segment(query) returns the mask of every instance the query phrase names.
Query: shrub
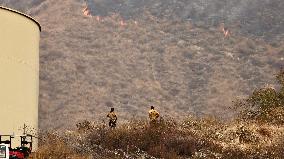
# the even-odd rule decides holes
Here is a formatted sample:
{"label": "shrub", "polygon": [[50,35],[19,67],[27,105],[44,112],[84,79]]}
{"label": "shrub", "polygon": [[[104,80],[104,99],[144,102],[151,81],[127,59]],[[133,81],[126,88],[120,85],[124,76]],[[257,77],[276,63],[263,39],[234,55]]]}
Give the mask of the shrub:
{"label": "shrub", "polygon": [[[171,119],[166,119],[162,120],[156,125],[150,125],[145,121],[132,121],[119,126],[115,129],[110,129],[103,124],[95,124],[85,131],[80,130],[68,132],[64,134],[50,133],[41,134],[39,150],[34,154],[35,158],[43,159],[48,158],[89,158],[87,157],[107,159],[114,158],[118,159],[131,158],[163,158],[168,159],[191,158],[197,159],[204,158],[234,158],[238,159],[261,158],[279,158],[283,157],[283,136],[278,137],[275,131],[283,131],[274,127],[273,131],[268,127],[264,127],[255,123],[245,122],[233,122],[224,124],[213,118],[188,118],[182,122],[177,122]],[[268,137],[274,139],[265,144],[262,140]],[[238,137],[240,142],[234,141]],[[228,140],[230,138],[233,140]]]}
{"label": "shrub", "polygon": [[114,130],[106,129],[94,129],[88,137],[91,145],[101,145],[105,148],[112,150],[120,149],[128,153],[134,153],[139,150],[145,151],[150,155],[161,158],[176,158],[179,156],[191,156],[199,149],[206,144],[200,138],[194,137],[189,134],[186,134],[182,131],[178,129],[179,125],[173,120],[166,119],[161,121],[155,125],[150,125],[144,121],[132,121],[131,123],[123,125],[119,127]]}
{"label": "shrub", "polygon": [[247,99],[242,100],[235,103],[235,106],[242,109],[240,116],[241,118],[246,120],[248,119],[255,120],[259,122],[268,122],[276,124],[284,124],[284,72],[282,69],[279,74],[276,75],[276,79],[277,79],[281,87],[279,90],[274,89],[276,88],[271,87],[267,87],[255,90]]}
{"label": "shrub", "polygon": [[104,124],[93,124],[87,120],[77,124],[76,125],[78,129],[69,133],[59,135],[56,133],[47,133],[41,134],[39,150],[34,154],[35,158],[43,159],[48,158],[87,158],[91,156],[93,158],[115,158],[119,159],[130,158],[163,158],[167,159],[190,158],[198,159],[203,158],[227,158],[238,159],[261,158],[284,158],[284,138],[283,134],[284,116],[283,98],[284,92],[284,71],[281,71],[276,77],[282,87],[279,90],[269,87],[259,89],[253,92],[247,99],[241,100],[235,103],[236,107],[243,109],[240,114],[240,118],[231,122],[221,122],[214,117],[204,117],[200,118],[190,117],[179,123],[173,119],[161,119],[155,124],[150,124],[146,121],[140,120],[132,120],[131,122],[120,125],[114,129],[110,129]]}
{"label": "shrub", "polygon": [[88,155],[81,154],[76,151],[77,150],[70,146],[69,147],[69,143],[68,143],[61,137],[58,134],[54,133],[43,133],[45,134],[41,134],[41,137],[39,141],[40,144],[37,152],[32,155],[34,159],[42,159],[59,158],[82,159],[87,159],[88,157]]}

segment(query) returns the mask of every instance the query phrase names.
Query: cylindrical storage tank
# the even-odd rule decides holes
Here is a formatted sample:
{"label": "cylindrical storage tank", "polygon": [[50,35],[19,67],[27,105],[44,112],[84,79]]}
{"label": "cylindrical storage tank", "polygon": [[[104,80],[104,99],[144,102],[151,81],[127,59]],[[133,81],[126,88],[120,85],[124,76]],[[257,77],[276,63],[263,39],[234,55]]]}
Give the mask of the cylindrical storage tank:
{"label": "cylindrical storage tank", "polygon": [[[15,137],[12,141],[12,147],[20,146],[20,139],[19,135],[23,135],[24,131],[24,125],[26,126],[25,131],[27,133],[34,133],[38,128],[38,105],[39,83],[39,47],[40,31],[41,29],[39,23],[30,17],[17,11],[4,7],[0,7],[0,119],[0,135],[15,135]],[[33,149],[37,147],[37,140],[33,144]]]}

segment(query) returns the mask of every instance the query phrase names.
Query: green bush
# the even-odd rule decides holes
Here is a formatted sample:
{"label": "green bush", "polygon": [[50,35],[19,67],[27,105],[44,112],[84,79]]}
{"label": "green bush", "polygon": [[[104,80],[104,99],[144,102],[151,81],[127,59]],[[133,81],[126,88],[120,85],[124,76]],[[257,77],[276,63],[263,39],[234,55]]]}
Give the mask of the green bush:
{"label": "green bush", "polygon": [[272,87],[267,87],[255,90],[247,99],[242,100],[235,103],[235,106],[241,108],[242,110],[240,116],[243,119],[250,119],[255,120],[259,122],[267,122],[277,124],[284,124],[284,71],[282,70],[275,76],[278,81],[280,85],[280,89],[278,90]]}

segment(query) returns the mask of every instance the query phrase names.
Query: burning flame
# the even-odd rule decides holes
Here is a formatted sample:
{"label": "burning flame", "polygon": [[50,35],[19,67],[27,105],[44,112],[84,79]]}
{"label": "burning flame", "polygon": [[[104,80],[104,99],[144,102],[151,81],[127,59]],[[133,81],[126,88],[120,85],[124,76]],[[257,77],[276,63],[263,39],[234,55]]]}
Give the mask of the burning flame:
{"label": "burning flame", "polygon": [[122,26],[126,26],[127,25],[122,19],[120,22],[121,27]]}
{"label": "burning flame", "polygon": [[84,15],[88,17],[92,17],[91,13],[87,6],[82,10],[82,11]]}
{"label": "burning flame", "polygon": [[230,34],[229,30],[227,27],[226,28],[224,23],[221,23],[220,28],[220,29],[223,33],[225,38],[229,36]]}
{"label": "burning flame", "polygon": [[222,30],[225,38],[229,36],[229,30],[227,28],[223,27]]}
{"label": "burning flame", "polygon": [[[86,4],[82,11],[84,16],[90,17],[94,17],[96,21],[100,22],[104,22],[105,20],[107,21],[111,21],[117,24],[118,25],[122,26],[126,26],[129,24],[127,23],[126,23],[124,19],[117,13],[114,13],[111,15],[103,18],[103,17],[96,15],[97,16],[92,16],[90,11],[87,5]],[[135,21],[131,21],[136,25],[138,25],[138,23],[135,19]]]}
{"label": "burning flame", "polygon": [[101,17],[100,16],[96,16],[96,19],[99,23],[101,21]]}

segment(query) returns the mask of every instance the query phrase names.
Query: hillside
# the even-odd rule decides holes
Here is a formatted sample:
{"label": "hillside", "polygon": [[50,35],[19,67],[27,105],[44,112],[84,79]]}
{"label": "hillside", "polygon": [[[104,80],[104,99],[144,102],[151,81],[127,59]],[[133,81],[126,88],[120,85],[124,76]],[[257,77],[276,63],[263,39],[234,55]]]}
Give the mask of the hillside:
{"label": "hillside", "polygon": [[234,107],[241,110],[237,118],[229,122],[223,122],[215,118],[209,117],[196,118],[192,116],[187,117],[182,120],[178,121],[172,118],[159,118],[155,123],[144,120],[131,120],[114,128],[109,128],[106,123],[91,122],[86,120],[76,124],[78,130],[67,130],[62,133],[58,133],[54,131],[40,134],[40,146],[38,151],[32,155],[35,159],[58,158],[101,158],[108,159],[112,158],[123,159],[141,158],[154,159],[158,158],[173,159],[184,159],[188,158],[201,159],[229,159],[273,158],[284,158],[284,139],[284,124],[284,68],[275,76],[280,88],[276,89],[270,86],[256,89],[246,98],[234,103]]}
{"label": "hillside", "polygon": [[268,40],[283,38],[284,25],[283,16],[284,2],[281,0],[241,0],[237,1],[227,0],[211,0],[209,1],[199,0],[130,0],[86,0],[86,1],[90,8],[93,15],[100,15],[105,16],[117,11],[125,18],[137,18],[141,17],[141,13],[146,10],[152,13],[151,14],[160,18],[185,20],[194,23],[199,23],[205,26],[218,26],[221,22],[236,27],[240,33],[247,34],[264,38]]}
{"label": "hillside", "polygon": [[[0,4],[21,10],[34,16],[42,25],[40,52],[40,128],[45,129],[59,129],[74,126],[76,122],[86,119],[102,121],[110,107],[115,107],[119,114],[120,121],[136,118],[145,118],[149,105],[155,105],[164,116],[181,117],[191,114],[199,116],[211,114],[227,118],[233,114],[229,107],[235,98],[248,95],[253,89],[269,84],[276,84],[271,75],[279,70],[284,64],[283,25],[283,4],[282,0],[272,1],[257,1],[251,2],[244,0],[238,3],[226,2],[226,14],[221,11],[223,7],[220,1],[215,0],[207,4],[200,0],[188,1],[150,1],[86,1],[93,17],[85,16],[82,11],[85,6],[85,1],[65,0],[60,1],[52,0],[40,0],[22,1],[2,0]],[[225,38],[219,26],[225,21],[231,32],[230,36]],[[97,10],[95,6],[107,7],[104,11]],[[253,10],[258,11],[265,11],[260,17],[258,12],[249,13]],[[247,21],[243,24],[239,24],[240,21]],[[272,20],[267,25],[267,19]],[[114,11],[121,14],[112,14]],[[216,17],[213,21],[210,17]],[[100,16],[100,20],[95,16]]]}

